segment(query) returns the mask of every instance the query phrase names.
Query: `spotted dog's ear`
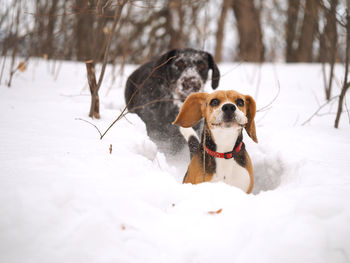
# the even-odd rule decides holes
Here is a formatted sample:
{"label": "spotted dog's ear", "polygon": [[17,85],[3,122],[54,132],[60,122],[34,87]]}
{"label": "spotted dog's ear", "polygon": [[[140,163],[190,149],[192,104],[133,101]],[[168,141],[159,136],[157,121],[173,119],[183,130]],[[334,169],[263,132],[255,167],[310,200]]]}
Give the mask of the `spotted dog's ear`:
{"label": "spotted dog's ear", "polygon": [[254,118],[255,118],[256,110],[256,105],[255,101],[251,96],[247,95],[245,96],[247,111],[246,115],[247,115],[248,122],[245,127],[246,130],[248,135],[251,137],[254,142],[258,143],[258,140],[256,134],[256,130]]}
{"label": "spotted dog's ear", "polygon": [[212,84],[211,84],[213,89],[216,89],[218,87],[220,79],[220,72],[218,68],[218,67],[214,61],[214,60],[211,54],[207,52],[206,52],[208,56],[208,64],[210,69],[212,69]]}
{"label": "spotted dog's ear", "polygon": [[206,100],[208,95],[208,93],[200,92],[196,92],[198,93],[193,93],[189,96],[187,98],[182,106],[178,115],[176,119],[173,123],[173,124],[178,125],[185,128],[193,127],[196,124],[202,119],[203,115],[202,107]]}

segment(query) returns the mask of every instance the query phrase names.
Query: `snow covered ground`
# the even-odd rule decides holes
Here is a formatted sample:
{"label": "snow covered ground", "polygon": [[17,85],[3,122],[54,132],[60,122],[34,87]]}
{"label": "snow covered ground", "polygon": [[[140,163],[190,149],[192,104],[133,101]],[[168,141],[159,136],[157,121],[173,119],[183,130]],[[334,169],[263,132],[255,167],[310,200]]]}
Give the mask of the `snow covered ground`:
{"label": "snow covered ground", "polygon": [[[103,132],[119,114],[124,105],[123,84],[126,76],[136,67],[128,66],[124,78],[111,85],[112,74],[108,71],[100,93],[102,119],[91,120],[87,117],[90,101],[84,64],[64,62],[55,64],[41,60],[31,62],[26,72],[16,74],[11,88],[0,85],[0,262],[8,263],[41,262],[119,262],[123,263],[146,262],[277,262],[350,262],[350,128],[347,113],[343,114],[340,129],[333,129],[335,103],[326,107],[306,125],[302,125],[324,101],[322,70],[320,65],[305,65],[265,64],[260,66],[245,64],[220,64],[222,77],[219,89],[233,89],[255,96],[259,109],[269,104],[278,93],[277,98],[268,110],[258,112],[256,120],[259,144],[255,144],[245,135],[245,142],[255,168],[256,185],[253,194],[247,195],[238,189],[219,183],[208,183],[197,185],[180,184],[190,158],[186,151],[174,157],[165,157],[148,138],[144,124],[137,116],[130,114],[116,124],[102,141],[94,127],[78,118],[90,120]],[[343,66],[338,66],[336,71],[339,81],[343,73]],[[339,94],[339,87],[334,86],[334,95]],[[113,152],[108,152],[111,144]]]}

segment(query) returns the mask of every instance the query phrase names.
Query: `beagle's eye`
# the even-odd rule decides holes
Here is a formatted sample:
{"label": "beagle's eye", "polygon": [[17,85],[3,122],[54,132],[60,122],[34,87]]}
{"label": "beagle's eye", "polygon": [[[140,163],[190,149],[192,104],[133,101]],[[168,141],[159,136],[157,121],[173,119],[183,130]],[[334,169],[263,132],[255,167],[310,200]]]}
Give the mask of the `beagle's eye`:
{"label": "beagle's eye", "polygon": [[237,99],[236,101],[236,105],[240,107],[243,107],[244,105],[244,100],[242,99]]}
{"label": "beagle's eye", "polygon": [[185,62],[183,60],[179,60],[175,62],[176,67],[181,70],[185,68]]}
{"label": "beagle's eye", "polygon": [[219,105],[220,103],[221,102],[217,99],[212,99],[210,102],[210,106],[214,107]]}

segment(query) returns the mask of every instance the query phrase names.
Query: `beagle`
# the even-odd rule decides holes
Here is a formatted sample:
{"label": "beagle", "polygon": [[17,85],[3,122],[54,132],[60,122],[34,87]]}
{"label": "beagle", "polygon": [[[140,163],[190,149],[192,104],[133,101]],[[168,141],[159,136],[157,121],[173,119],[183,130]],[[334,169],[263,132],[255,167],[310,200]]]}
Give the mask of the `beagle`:
{"label": "beagle", "polygon": [[[202,92],[194,93],[187,97],[176,119],[173,123],[180,126],[180,131],[186,139],[190,148],[191,160],[183,182],[195,184],[203,182],[213,182],[222,181],[226,183],[237,187],[248,193],[252,192],[254,182],[252,164],[243,142],[242,131],[244,127],[254,142],[258,142],[256,132],[254,119],[256,112],[256,104],[253,98],[248,95],[244,95],[232,90],[227,91],[217,91],[211,94]],[[195,132],[192,127],[203,118],[205,119],[201,142]]]}

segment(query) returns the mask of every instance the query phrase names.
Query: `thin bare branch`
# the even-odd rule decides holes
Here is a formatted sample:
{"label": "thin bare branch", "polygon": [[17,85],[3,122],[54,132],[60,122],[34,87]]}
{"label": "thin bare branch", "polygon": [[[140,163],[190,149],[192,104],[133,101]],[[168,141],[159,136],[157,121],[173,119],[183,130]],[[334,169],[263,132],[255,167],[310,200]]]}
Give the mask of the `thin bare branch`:
{"label": "thin bare branch", "polygon": [[258,112],[262,112],[270,109],[272,105],[277,99],[280,93],[280,84],[278,80],[277,79],[278,89],[277,94],[275,96],[268,104],[261,108],[256,111]]}
{"label": "thin bare branch", "polygon": [[112,127],[114,124],[122,118],[123,118],[124,114],[126,111],[131,102],[138,92],[153,75],[157,70],[166,64],[171,60],[175,58],[175,56],[171,57],[163,63],[153,68],[153,69],[146,79],[139,85],[137,87],[130,98],[126,105],[120,114],[112,123],[107,129],[101,136],[100,139],[102,140],[103,138],[106,134]]}
{"label": "thin bare branch", "polygon": [[330,102],[339,97],[339,95],[338,95],[336,96],[335,96],[331,98],[328,100],[317,109],[308,119],[301,124],[303,126],[310,122],[312,119],[314,117],[318,115],[319,111],[329,104]]}
{"label": "thin bare branch", "polygon": [[347,99],[345,94],[344,104],[345,104],[346,111],[348,116],[349,122],[350,124],[350,113],[347,103]]}
{"label": "thin bare branch", "polygon": [[337,115],[335,120],[334,127],[337,128],[339,127],[340,118],[343,110],[342,111],[345,96],[350,86],[350,82],[348,80],[349,67],[350,57],[350,7],[350,3],[348,0],[347,4],[346,17],[346,46],[345,67],[345,71],[343,84],[341,92],[339,96],[338,108]]}
{"label": "thin bare branch", "polygon": [[110,49],[112,37],[121,15],[122,11],[123,8],[127,1],[128,0],[121,0],[118,5],[116,10],[115,13],[113,24],[106,43],[106,50],[105,50],[103,62],[101,71],[98,82],[96,87],[93,91],[91,104],[90,111],[90,117],[94,116],[92,113],[96,107],[97,101],[95,98],[98,98],[98,92],[101,86],[103,79],[105,71],[107,65],[107,61]]}
{"label": "thin bare branch", "polygon": [[[123,113],[120,119],[122,118],[126,118],[126,115],[130,113],[133,113],[136,109],[140,109],[150,105],[153,104],[161,102],[166,102],[175,101],[175,99],[156,99],[158,100],[153,100],[147,103],[142,105],[136,106],[127,111]],[[128,122],[130,122],[129,120]]]}
{"label": "thin bare branch", "polygon": [[94,128],[95,126],[95,128],[98,132],[100,135],[101,137],[102,135],[99,129],[96,125],[91,122],[80,118],[76,118],[75,120],[78,120],[83,121],[93,126]]}

